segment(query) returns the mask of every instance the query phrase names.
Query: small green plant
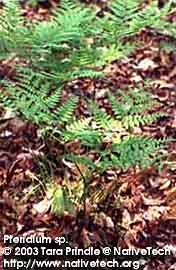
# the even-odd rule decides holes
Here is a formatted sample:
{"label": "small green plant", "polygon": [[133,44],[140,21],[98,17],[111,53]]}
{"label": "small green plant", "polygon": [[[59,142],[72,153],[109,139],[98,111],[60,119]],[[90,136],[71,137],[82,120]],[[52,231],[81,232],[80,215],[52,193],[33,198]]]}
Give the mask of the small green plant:
{"label": "small green plant", "polygon": [[[153,101],[149,94],[142,89],[134,89],[128,94],[118,90],[119,95],[118,98],[111,94],[109,94],[109,101],[111,104],[114,115],[108,114],[100,108],[95,103],[91,103],[92,117],[83,119],[76,121],[70,125],[66,125],[65,131],[63,135],[64,141],[70,140],[74,140],[75,138],[79,138],[82,144],[96,150],[100,154],[96,164],[96,168],[103,172],[109,167],[118,167],[123,169],[127,169],[131,166],[139,165],[143,167],[153,164],[162,157],[155,158],[155,153],[165,146],[165,140],[158,140],[153,138],[142,136],[136,133],[136,128],[153,122],[163,115],[162,113],[154,112],[149,112],[150,108],[158,103]],[[93,167],[91,161],[89,166]],[[73,156],[70,156],[70,159],[73,160]],[[85,162],[84,158],[81,162]],[[66,156],[69,159],[69,155]]]}
{"label": "small green plant", "polygon": [[[0,59],[17,58],[24,63],[23,70],[15,66],[17,75],[13,82],[5,80],[1,83],[0,102],[3,107],[11,108],[20,116],[38,125],[45,137],[55,139],[65,148],[66,144],[75,140],[79,141],[81,147],[86,150],[86,155],[77,155],[67,151],[57,157],[58,161],[70,160],[76,164],[82,164],[89,168],[90,172],[96,171],[103,173],[110,167],[120,168],[125,170],[133,166],[144,167],[161,162],[162,154],[160,150],[165,146],[165,140],[142,136],[137,131],[142,126],[156,121],[162,114],[152,110],[157,104],[145,90],[136,88],[128,92],[124,90],[119,90],[116,95],[108,94],[107,98],[111,108],[110,112],[99,106],[96,101],[87,100],[90,117],[79,116],[78,119],[74,113],[80,99],[73,94],[67,101],[63,100],[62,93],[65,83],[79,77],[89,77],[94,78],[105,75],[101,72],[101,67],[115,60],[120,59],[131,53],[136,46],[135,42],[129,42],[129,38],[146,28],[151,28],[160,32],[176,36],[175,29],[164,17],[171,12],[171,0],[159,11],[156,0],[143,7],[140,0],[115,0],[108,2],[109,12],[102,18],[96,17],[96,11],[81,4],[77,1],[62,0],[59,6],[52,14],[49,20],[35,23],[29,21],[21,14],[21,10],[17,0],[5,1],[0,18]],[[52,196],[52,211],[58,215],[62,215],[65,210],[75,215],[75,205],[79,205],[85,194],[85,184],[84,177],[80,177],[80,183],[73,186],[65,177],[62,184],[49,183],[47,189]],[[91,160],[88,156],[90,150],[96,150],[97,156],[95,160]]]}
{"label": "small green plant", "polygon": [[124,38],[136,34],[146,27],[150,27],[163,30],[168,29],[168,23],[162,18],[170,12],[171,2],[167,3],[162,10],[158,10],[155,2],[145,8],[140,7],[141,0],[130,1],[132,0],[115,0],[110,2],[109,7],[109,13],[102,18],[98,18],[94,9],[86,7],[78,1],[62,0],[58,8],[52,14],[49,21],[33,22],[27,20],[21,13],[21,9],[17,0],[6,1],[0,16],[0,59],[17,57],[21,59],[26,59],[34,71],[36,69],[48,76],[52,76],[53,80],[61,83],[79,77],[93,77],[102,76],[102,73],[97,68],[110,62],[128,55],[135,48],[135,43],[125,42]]}
{"label": "small green plant", "polygon": [[59,86],[55,86],[41,74],[35,74],[28,70],[27,73],[20,74],[15,83],[8,81],[4,81],[3,83],[5,87],[5,92],[1,92],[0,96],[1,102],[4,107],[10,108],[14,110],[26,119],[27,119],[37,124],[42,127],[46,126],[50,126],[54,127],[58,123],[61,125],[67,123],[71,120],[74,110],[78,101],[77,97],[74,96],[69,99],[63,104],[59,106],[60,101],[61,97],[61,89]]}
{"label": "small green plant", "polygon": [[[112,166],[115,166],[115,160],[118,161],[113,154],[110,154],[113,149],[119,149],[119,163],[116,162],[117,167],[126,168],[137,163],[141,164],[153,153],[157,150],[162,143],[155,139],[142,137],[135,133],[135,129],[143,125],[146,125],[155,121],[163,114],[159,112],[151,112],[150,108],[158,105],[144,89],[134,89],[127,93],[119,90],[117,97],[109,93],[108,98],[112,108],[113,115],[102,110],[96,103],[91,101],[89,105],[92,117],[75,119],[74,112],[78,103],[78,98],[74,96],[70,97],[65,103],[61,104],[61,89],[59,89],[43,76],[29,71],[27,74],[20,74],[20,77],[16,80],[15,85],[11,82],[4,81],[5,88],[0,96],[1,100],[1,104],[5,107],[11,108],[18,112],[25,118],[37,124],[41,129],[45,131],[45,135],[56,138],[60,143],[64,144],[75,139],[79,139],[82,145],[91,149],[97,149],[100,153],[101,159],[106,158],[109,153],[112,158]],[[104,143],[107,143],[107,149],[103,152],[99,151]]]}
{"label": "small green plant", "polygon": [[90,171],[87,166],[80,163],[75,160],[73,164],[76,170],[77,176],[76,180],[75,181],[71,180],[71,182],[65,174],[63,178],[62,183],[56,183],[54,175],[52,178],[51,175],[50,169],[46,171],[46,166],[44,169],[45,173],[43,175],[43,162],[39,164],[42,164],[40,178],[44,179],[44,183],[45,197],[47,198],[48,202],[51,207],[51,212],[57,216],[61,216],[65,214],[66,212],[72,215],[76,215],[82,208],[83,211],[86,197],[85,198],[86,191],[88,187],[87,184],[87,180],[86,180],[88,176]]}
{"label": "small green plant", "polygon": [[75,205],[72,201],[67,192],[66,188],[63,187],[63,186],[50,183],[50,184],[47,185],[46,191],[49,197],[51,204],[51,212],[58,216],[62,216],[65,212],[75,215],[76,211],[76,209]]}
{"label": "small green plant", "polygon": [[108,6],[110,11],[100,22],[106,33],[104,37],[107,38],[107,41],[113,40],[114,42],[118,39],[122,39],[127,37],[132,36],[138,33],[142,30],[149,27],[153,29],[163,29],[167,28],[167,23],[164,19],[164,15],[165,16],[171,11],[171,7],[172,1],[168,1],[160,11],[157,5],[157,1],[153,1],[145,7],[142,7],[142,0],[136,0],[132,1],[130,0],[115,0],[110,2]]}
{"label": "small green plant", "polygon": [[21,14],[21,9],[17,0],[13,0],[6,2],[1,13],[0,22],[0,55],[1,59],[9,57],[19,57],[28,61],[33,69],[36,68],[40,71],[49,75],[51,75],[58,81],[63,82],[80,76],[88,76],[95,77],[102,74],[97,72],[93,68],[100,59],[100,49],[96,49],[95,42],[96,35],[100,32],[95,23],[95,12],[87,7],[83,7],[75,1],[69,1],[65,0],[61,2],[60,6],[54,12],[49,21],[44,21],[36,23],[30,22]]}

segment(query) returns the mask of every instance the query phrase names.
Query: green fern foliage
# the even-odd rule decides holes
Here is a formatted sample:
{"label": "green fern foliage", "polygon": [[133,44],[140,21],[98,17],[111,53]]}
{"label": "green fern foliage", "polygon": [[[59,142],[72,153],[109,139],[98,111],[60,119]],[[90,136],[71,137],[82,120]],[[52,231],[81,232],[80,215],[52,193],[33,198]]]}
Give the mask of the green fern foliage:
{"label": "green fern foliage", "polygon": [[100,144],[101,143],[103,138],[101,133],[100,130],[92,128],[92,118],[85,118],[83,119],[75,119],[73,123],[69,125],[67,125],[65,130],[62,136],[64,142],[69,141],[76,140],[74,139],[79,139],[82,144],[83,145],[87,147],[92,147]]}
{"label": "green fern foliage", "polygon": [[106,171],[108,167],[117,167],[123,169],[127,169],[132,166],[136,166],[137,165],[141,167],[147,167],[154,163],[161,162],[161,156],[157,154],[161,149],[165,147],[165,140],[157,140],[157,139],[140,136],[130,136],[123,139],[122,139],[121,143],[116,143],[111,145],[111,147],[102,153],[101,154],[101,159],[98,165],[100,169],[101,173],[102,172]]}
{"label": "green fern foliage", "polygon": [[155,102],[152,98],[145,90],[141,89],[133,89],[133,90],[128,93],[128,94],[124,91],[119,90],[118,92],[118,96],[117,98],[111,94],[109,94],[109,99],[111,103],[113,112],[117,118],[121,118],[129,114],[132,115],[139,113],[145,112],[148,108],[150,108],[154,105],[156,105],[156,100]]}
{"label": "green fern foliage", "polygon": [[[109,92],[106,98],[110,105],[103,108],[96,100],[96,95],[90,100],[86,98],[89,117],[83,116],[77,108],[81,100],[76,96],[78,92],[65,100],[65,96],[67,96],[65,84],[78,78],[88,77],[94,79],[105,76],[103,67],[111,62],[127,57],[138,45],[134,40],[134,36],[147,28],[169,35],[176,38],[176,23],[167,22],[167,15],[172,11],[172,0],[168,1],[162,9],[158,9],[156,0],[147,4],[140,0],[116,0],[108,1],[108,8],[106,14],[101,18],[96,15],[96,10],[87,6],[76,0],[60,0],[58,6],[52,13],[49,20],[34,22],[28,20],[21,12],[18,0],[5,0],[0,16],[0,60],[9,59],[17,59],[23,67],[13,66],[17,77],[6,80],[0,82],[0,105],[4,108],[12,109],[15,113],[37,125],[39,132],[44,138],[44,142],[57,141],[63,152],[56,157],[57,164],[68,165],[73,164],[76,181],[69,178],[69,173],[63,174],[63,179],[59,179],[59,184],[53,181],[46,185],[46,195],[49,194],[51,212],[59,216],[64,215],[66,211],[73,216],[85,206],[83,201],[88,193],[87,188],[92,172],[97,171],[102,174],[110,167],[125,170],[133,166],[146,167],[152,164],[156,165],[162,163],[163,154],[166,146],[166,140],[152,137],[141,136],[141,127],[154,122],[162,115],[155,107],[160,106],[151,96],[146,89],[134,88],[128,91],[120,90],[113,94]],[[102,187],[95,195],[91,194],[90,202],[102,202],[107,198],[108,192]],[[113,192],[116,185],[110,183],[106,186]],[[78,150],[72,150],[72,146],[79,144]],[[161,48],[167,49],[167,45],[161,44]],[[47,167],[53,167],[48,160]],[[44,167],[43,176],[47,175]],[[64,88],[64,95],[61,93]]]}
{"label": "green fern foliage", "polygon": [[[110,2],[109,6],[110,12],[108,16],[108,19],[104,21],[104,26],[107,31],[112,34],[113,33],[114,38],[121,38],[133,35],[139,32],[143,29],[147,27],[158,28],[159,25],[165,28],[165,20],[162,18],[170,12],[171,6],[172,1],[170,1],[164,6],[162,10],[159,10],[157,6],[157,1],[151,1],[151,3],[144,8],[142,6],[140,0],[133,0],[135,1],[127,0],[115,0]],[[107,26],[108,21],[110,21],[109,25]]]}
{"label": "green fern foliage", "polygon": [[19,3],[20,2],[16,0],[12,0],[11,3],[7,3],[10,1],[4,1],[5,3],[5,7],[4,5],[3,11],[1,15],[0,22],[1,20],[1,29],[3,29],[7,31],[9,30],[14,31],[16,31],[15,27],[18,27],[18,29],[22,27],[24,22],[23,18],[21,15]]}
{"label": "green fern foliage", "polygon": [[78,98],[77,97],[73,97],[71,98],[61,106],[60,107],[59,109],[54,112],[54,114],[51,114],[54,116],[54,120],[56,121],[60,121],[58,122],[62,124],[64,123],[68,123],[71,119],[76,106],[78,101]]}
{"label": "green fern foliage", "polygon": [[[79,139],[83,145],[95,149],[99,152],[100,156],[97,161],[96,166],[100,171],[104,171],[109,167],[118,167],[126,169],[134,165],[147,166],[155,162],[155,153],[165,145],[165,141],[155,139],[155,138],[146,137],[136,134],[135,128],[141,126],[149,124],[157,120],[162,114],[157,112],[149,112],[151,107],[153,109],[154,104],[158,106],[158,103],[153,101],[152,97],[142,89],[133,89],[129,93],[118,91],[118,98],[111,94],[109,94],[109,100],[114,113],[114,117],[103,110],[97,104],[92,102],[90,106],[92,113],[92,117],[79,120],[75,120],[72,124],[67,126],[64,135],[65,141],[70,140]],[[104,150],[103,144],[107,145]]]}
{"label": "green fern foliage", "polygon": [[79,1],[72,1],[62,0],[58,8],[53,13],[49,21],[33,22],[32,21],[28,22],[27,20],[22,14],[17,0],[13,0],[11,1],[6,1],[0,18],[0,55],[1,59],[8,57],[12,57],[16,56],[20,58],[25,59],[29,62],[31,67],[36,70],[37,69],[44,73],[53,74],[52,78],[60,81],[61,83],[78,77],[95,77],[103,75],[94,69],[101,57],[101,49],[95,46],[96,44],[96,36],[100,31],[95,22],[96,15],[95,11],[82,5]]}
{"label": "green fern foliage", "polygon": [[160,112],[156,112],[156,113],[140,115],[128,115],[123,118],[122,122],[125,129],[135,129],[133,128],[138,127],[140,126],[149,124],[156,121],[157,119],[163,115],[164,114]]}
{"label": "green fern foliage", "polygon": [[96,124],[99,129],[107,130],[111,130],[112,128],[113,127],[114,127],[119,124],[119,123],[108,114],[104,111],[100,109],[97,105],[98,104],[92,103],[91,107],[94,119]]}
{"label": "green fern foliage", "polygon": [[62,155],[64,156],[59,157],[59,159],[63,159],[64,157],[64,159],[72,162],[76,164],[81,164],[85,166],[89,169],[93,171],[97,169],[97,167],[95,163],[88,157],[83,155],[82,155],[66,154]]}
{"label": "green fern foliage", "polygon": [[110,1],[109,8],[110,11],[102,18],[97,18],[96,12],[93,8],[89,8],[78,1],[72,1],[62,0],[57,8],[53,13],[49,21],[33,22],[29,22],[22,14],[17,0],[5,1],[5,5],[2,10],[0,18],[0,59],[17,56],[19,58],[26,59],[32,68],[51,74],[52,78],[60,81],[61,83],[72,79],[76,77],[93,77],[102,76],[102,72],[97,71],[96,68],[118,59],[122,58],[130,53],[135,47],[134,43],[125,42],[123,38],[137,33],[142,29],[146,27],[159,28],[168,30],[167,22],[163,18],[170,10],[170,1],[162,10],[158,10],[155,2],[143,9],[139,0],[132,1],[130,0],[116,0]]}
{"label": "green fern foliage", "polygon": [[156,105],[157,105],[157,103],[145,90],[141,89],[133,89],[133,90],[128,93],[128,94],[122,91],[118,91],[119,97],[118,95],[118,99],[114,96],[111,94],[109,94],[109,99],[111,103],[112,109],[117,119],[121,119],[123,127],[128,130],[132,128],[132,129],[140,126],[149,124],[155,121],[164,114],[160,113],[162,112],[149,113],[145,113],[149,109]]}
{"label": "green fern foliage", "polygon": [[20,113],[27,119],[32,121],[37,124],[42,125],[52,125],[56,124],[61,125],[69,122],[76,107],[78,100],[75,96],[71,98],[62,105],[60,103],[61,93],[61,89],[56,87],[53,90],[53,85],[49,80],[47,81],[45,77],[40,74],[35,74],[32,72],[21,74],[17,79],[17,81],[14,85],[12,82],[4,81],[5,91],[1,93],[1,104],[5,107],[9,107],[16,110]]}
{"label": "green fern foliage", "polygon": [[[140,166],[150,163],[154,158],[153,154],[158,150],[162,143],[158,145],[154,138],[139,137],[134,128],[151,123],[159,118],[162,114],[153,112],[153,107],[157,104],[144,89],[133,89],[129,92],[119,90],[116,95],[108,94],[110,112],[101,107],[94,101],[88,102],[91,118],[75,118],[74,112],[78,103],[78,97],[74,96],[63,102],[61,89],[65,82],[78,78],[87,77],[96,78],[100,76],[104,76],[101,67],[115,60],[120,59],[131,53],[136,46],[134,42],[129,43],[129,37],[135,35],[145,28],[148,27],[164,33],[176,34],[173,25],[169,31],[170,24],[165,17],[171,10],[171,0],[159,11],[156,0],[147,5],[143,5],[140,0],[115,0],[109,1],[107,14],[102,18],[98,18],[94,9],[86,6],[75,0],[62,0],[48,21],[30,22],[22,15],[17,0],[5,1],[0,18],[0,58],[3,59],[16,57],[24,62],[23,71],[17,69],[18,77],[13,81],[3,81],[0,96],[0,102],[2,106],[11,108],[27,119],[35,123],[45,131],[47,135],[52,135],[64,144],[70,141],[77,139],[85,149],[96,149],[99,155],[96,165],[102,170],[110,166],[114,166],[122,168],[127,168],[136,164]],[[64,190],[59,189],[54,196],[64,204]],[[81,155],[80,160],[86,161]],[[58,211],[63,212],[64,207]]]}
{"label": "green fern foliage", "polygon": [[87,130],[89,128],[89,124],[91,120],[91,118],[83,118],[85,119],[80,119],[76,121],[75,121],[69,125],[66,126],[66,130],[64,135],[64,139],[67,141],[69,141],[71,138],[72,140],[78,138],[76,137],[80,137],[80,134],[84,131],[82,130]]}
{"label": "green fern foliage", "polygon": [[[42,74],[35,73],[29,70],[28,72],[20,73],[15,82],[4,81],[3,88],[0,97],[1,104],[6,107],[11,108],[20,113],[25,118],[37,124],[46,131],[47,135],[56,137],[63,143],[78,139],[83,146],[100,151],[100,168],[106,168],[105,162],[109,166],[117,166],[122,168],[126,168],[131,165],[147,163],[153,153],[158,149],[158,145],[154,139],[141,137],[135,134],[135,128],[144,125],[154,122],[161,116],[161,113],[150,112],[150,108],[157,104],[145,90],[141,89],[134,89],[128,92],[124,91],[119,91],[117,96],[110,94],[108,95],[114,116],[101,108],[94,102],[90,102],[90,108],[92,116],[85,118],[81,118],[75,119],[74,112],[79,99],[75,96],[71,97],[62,104],[61,89],[57,87],[53,84],[52,80],[48,79]],[[109,146],[102,151],[103,144]],[[113,154],[115,150],[117,153]]]}

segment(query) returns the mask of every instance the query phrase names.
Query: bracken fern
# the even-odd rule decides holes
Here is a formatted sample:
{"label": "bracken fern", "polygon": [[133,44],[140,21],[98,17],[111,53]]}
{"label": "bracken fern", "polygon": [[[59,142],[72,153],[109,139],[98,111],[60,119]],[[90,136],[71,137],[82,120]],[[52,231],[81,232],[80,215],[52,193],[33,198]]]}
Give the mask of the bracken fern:
{"label": "bracken fern", "polygon": [[5,107],[11,108],[22,114],[25,118],[41,126],[44,125],[61,125],[67,123],[71,120],[74,110],[78,101],[77,97],[72,97],[62,105],[60,103],[61,93],[61,89],[56,87],[53,90],[53,82],[51,85],[51,81],[47,81],[45,77],[40,74],[36,74],[30,71],[22,75],[22,72],[19,77],[17,77],[15,84],[9,81],[4,81],[3,84],[5,88],[4,92],[1,92],[1,104]]}
{"label": "bracken fern", "polygon": [[[59,162],[65,159],[70,160],[75,163],[86,165],[91,171],[97,170],[103,173],[109,167],[116,167],[127,170],[130,166],[146,166],[159,162],[161,158],[160,151],[165,145],[165,141],[139,135],[136,131],[142,126],[156,121],[162,114],[153,112],[153,108],[157,104],[144,89],[133,89],[128,92],[119,90],[116,95],[108,94],[111,111],[105,111],[94,101],[87,102],[91,117],[75,118],[74,111],[78,103],[78,97],[73,96],[63,103],[61,90],[64,83],[79,77],[87,77],[96,78],[104,75],[100,67],[118,59],[122,58],[131,53],[136,46],[135,42],[129,42],[129,37],[133,36],[146,28],[151,28],[159,32],[176,37],[175,23],[171,24],[165,17],[171,10],[171,0],[160,10],[157,7],[156,1],[151,1],[150,5],[142,6],[140,0],[110,0],[108,6],[109,10],[103,18],[98,18],[95,10],[82,5],[79,1],[63,0],[47,21],[37,22],[30,22],[21,14],[21,10],[17,0],[6,1],[0,15],[0,59],[17,57],[25,63],[22,69],[17,70],[17,76],[14,81],[3,81],[1,85],[0,102],[3,107],[11,108],[22,117],[33,122],[41,128],[45,135],[53,137],[63,144],[77,139],[82,147],[87,150],[86,154],[91,150],[96,150],[96,160],[92,160],[86,155],[75,155],[67,152],[57,158]],[[73,193],[77,192],[74,201],[80,202],[84,188],[82,184],[71,188],[71,183],[68,183],[68,179],[64,179],[62,185],[49,185],[48,189],[52,195],[52,211],[60,216],[66,211],[75,213],[73,199]]]}

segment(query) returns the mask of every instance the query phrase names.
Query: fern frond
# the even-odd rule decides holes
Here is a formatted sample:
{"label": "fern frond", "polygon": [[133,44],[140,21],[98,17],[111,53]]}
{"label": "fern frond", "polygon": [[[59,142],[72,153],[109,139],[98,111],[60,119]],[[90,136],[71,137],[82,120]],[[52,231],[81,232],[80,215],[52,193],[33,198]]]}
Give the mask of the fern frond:
{"label": "fern frond", "polygon": [[128,168],[132,165],[138,164],[142,166],[148,166],[149,164],[153,162],[152,155],[152,154],[156,154],[156,151],[160,149],[164,146],[163,142],[164,141],[151,138],[133,136],[126,139],[125,138],[121,145],[115,145],[113,148],[114,154],[111,158],[113,162],[116,162],[116,155],[119,154],[119,160],[121,167],[124,167]]}
{"label": "fern frond", "polygon": [[144,23],[147,27],[155,28],[157,29],[159,25],[162,29],[163,28],[165,27],[165,23],[164,16],[168,15],[171,9],[173,0],[168,0],[170,1],[167,1],[162,9],[159,9],[156,1],[152,1],[146,8],[139,13],[138,14],[135,19]]}
{"label": "fern frond", "polygon": [[117,117],[121,118],[129,114],[131,115],[140,113],[144,112],[149,108],[157,104],[157,103],[147,92],[142,89],[134,89],[127,93],[124,91],[118,90],[119,98],[119,100],[114,96],[111,94],[108,95],[112,108],[113,111],[116,116]]}
{"label": "fern frond", "polygon": [[67,101],[56,111],[55,111],[53,115],[55,119],[55,121],[57,121],[62,124],[64,123],[68,123],[71,119],[74,111],[76,107],[78,100],[78,98],[77,97],[73,97],[71,98]]}
{"label": "fern frond", "polygon": [[76,120],[71,124],[66,126],[66,128],[63,134],[63,137],[64,141],[68,141],[78,139],[80,140],[81,144],[86,146],[93,147],[101,143],[103,137],[100,131],[98,130],[94,130],[91,126],[92,120],[91,116],[90,118],[88,118]]}
{"label": "fern frond", "polygon": [[136,45],[134,44],[127,43],[125,44],[118,42],[117,46],[116,44],[109,45],[108,47],[103,47],[101,50],[101,54],[99,62],[101,66],[112,62],[112,61],[120,59],[125,57],[129,55],[136,47]]}
{"label": "fern frond", "polygon": [[71,124],[70,125],[66,125],[66,129],[64,133],[64,138],[66,141],[71,140],[72,140],[79,137],[79,134],[88,129],[90,121],[91,121],[91,118],[86,118],[84,119],[80,119],[76,121],[75,121]]}
{"label": "fern frond", "polygon": [[76,28],[74,29],[79,29],[80,26],[85,25],[86,27],[84,30],[86,31],[87,27],[91,27],[90,26],[90,21],[91,23],[93,16],[94,18],[94,14],[91,9],[88,8],[82,5],[76,1],[70,1],[62,0],[59,7],[54,12],[54,19],[60,27],[70,29]]}
{"label": "fern frond", "polygon": [[131,21],[139,10],[140,1],[138,0],[132,1],[128,0],[122,1],[124,0],[117,1],[119,0],[115,0],[111,2],[109,6],[111,12],[109,15],[109,17],[111,21],[111,27],[110,32],[114,32],[113,33],[116,37],[117,38],[121,38],[126,36],[130,36],[130,35],[135,33],[134,29],[130,29],[130,23]]}
{"label": "fern frond", "polygon": [[118,167],[123,169],[127,169],[132,166],[137,165],[141,167],[146,167],[156,162],[155,156],[157,151],[158,151],[165,147],[166,143],[165,140],[159,139],[161,140],[159,140],[152,138],[140,136],[128,136],[123,139],[120,143],[116,144],[112,144],[112,148],[111,148],[103,153],[101,153],[102,157],[102,160],[100,160],[99,167],[101,171],[105,170],[109,167]]}
{"label": "fern frond", "polygon": [[117,118],[117,119],[121,119],[129,110],[129,107],[131,107],[131,105],[127,103],[127,106],[126,107],[121,104],[121,102],[120,102],[116,99],[114,95],[110,94],[108,94],[108,97],[112,107],[112,109],[114,113]]}
{"label": "fern frond", "polygon": [[[150,94],[143,89],[139,89],[135,88],[131,91],[130,90],[130,94],[133,99],[133,103],[135,107],[134,113],[135,112],[142,112],[142,108],[143,107],[145,111],[147,109],[145,108],[144,107],[144,105],[149,106],[149,105],[152,106],[154,101]],[[141,106],[141,107],[139,110],[138,108],[136,109],[137,106]]]}
{"label": "fern frond", "polygon": [[78,101],[77,97],[71,98],[63,104],[57,109],[60,101],[61,95],[61,88],[58,89],[54,88],[53,90],[53,85],[51,85],[51,81],[47,80],[43,75],[25,71],[25,73],[19,76],[15,85],[10,82],[5,81],[4,84],[6,91],[1,93],[1,101],[3,105],[9,107],[14,108],[27,118],[29,120],[31,120],[40,125],[48,123],[53,124],[60,124],[67,123],[71,118],[74,110]]}
{"label": "fern frond", "polygon": [[151,123],[155,121],[160,117],[163,116],[163,113],[157,112],[156,113],[141,115],[129,115],[125,116],[122,120],[122,123],[125,129],[127,129],[127,130],[132,128],[132,129],[136,127],[139,127],[141,125],[146,125]]}
{"label": "fern frond", "polygon": [[119,91],[120,96],[120,100],[117,100],[117,98],[111,94],[108,95],[112,108],[113,111],[117,119],[121,119],[122,121],[122,126],[127,130],[132,128],[138,127],[141,125],[143,125],[151,123],[155,121],[161,116],[163,115],[162,113],[158,112],[150,114],[144,114],[144,112],[151,108],[153,106],[157,104],[147,92],[142,89],[133,89],[128,94],[122,91]]}
{"label": "fern frond", "polygon": [[101,71],[97,71],[89,69],[84,69],[86,70],[79,70],[68,73],[68,77],[71,79],[80,78],[92,78],[92,79],[96,78],[100,78],[104,76],[104,73]]}
{"label": "fern frond", "polygon": [[102,110],[94,103],[91,104],[91,108],[93,115],[93,116],[95,120],[95,124],[96,124],[98,128],[102,128],[103,130],[108,131],[112,130],[112,129],[121,127],[121,123],[118,121],[112,118],[113,117]]}
{"label": "fern frond", "polygon": [[3,58],[8,57],[12,55],[16,55],[21,54],[19,55],[24,56],[26,53],[26,48],[28,48],[29,42],[30,29],[29,28],[24,26],[25,24],[25,20],[23,15],[22,17],[21,8],[19,4],[19,1],[15,0],[10,0],[12,1],[4,1],[5,5],[1,11],[0,22],[0,57]]}
{"label": "fern frond", "polygon": [[[60,3],[59,7],[58,8],[62,14],[62,10],[64,12],[66,10],[70,10],[74,9],[78,6],[78,2],[75,0],[61,0]],[[57,15],[57,11],[52,12],[55,14],[56,13]]]}
{"label": "fern frond", "polygon": [[133,18],[135,13],[138,12],[141,1],[140,0],[136,0],[132,1],[128,0],[123,1],[119,0],[121,1],[112,1],[109,6],[113,14],[111,15],[111,19],[112,18],[119,23],[128,21]]}
{"label": "fern frond", "polygon": [[46,99],[46,104],[47,102],[48,109],[52,109],[55,108],[59,101],[60,101],[62,92],[61,93],[61,89],[59,89],[54,91],[50,94],[51,95],[46,98],[46,96],[43,96],[44,99]]}
{"label": "fern frond", "polygon": [[2,12],[1,10],[0,23],[0,30],[16,32],[17,30],[16,28],[18,28],[18,31],[21,27],[22,29],[24,22],[24,20],[21,14],[21,9],[19,3],[19,1],[15,0],[13,0],[9,1],[7,0],[3,2],[5,2],[5,7],[4,5]]}
{"label": "fern frond", "polygon": [[157,1],[153,1],[144,8],[141,7],[141,0],[130,1],[132,0],[115,0],[110,3],[109,7],[111,12],[109,16],[111,22],[111,26],[110,30],[116,38],[122,38],[133,35],[139,32],[144,28],[148,27],[157,28],[161,27],[165,28],[165,22],[163,18],[165,15],[169,13],[171,6],[172,0],[167,3],[162,10],[159,10],[157,6]]}
{"label": "fern frond", "polygon": [[[95,11],[82,5],[76,1],[61,1],[61,4],[55,12],[49,21],[43,21],[35,23],[31,22],[29,24],[26,22],[21,14],[21,9],[18,7],[17,0],[8,1],[2,11],[2,15],[0,19],[0,58],[2,59],[10,55],[26,58],[32,68],[34,68],[45,73],[51,73],[56,74],[61,83],[78,77],[85,77],[90,76],[93,78],[103,75],[92,68],[96,66],[97,60],[100,55],[96,53],[95,47],[96,40],[94,39],[99,31],[95,21]],[[92,39],[92,44],[87,40]]]}

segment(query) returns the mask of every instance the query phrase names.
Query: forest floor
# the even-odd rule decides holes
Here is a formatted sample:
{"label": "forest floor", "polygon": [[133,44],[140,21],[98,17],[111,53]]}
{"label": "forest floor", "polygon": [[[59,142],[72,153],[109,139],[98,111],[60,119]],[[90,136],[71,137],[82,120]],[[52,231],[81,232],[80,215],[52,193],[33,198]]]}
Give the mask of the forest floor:
{"label": "forest floor", "polygon": [[[54,166],[52,170],[53,176],[59,183],[65,173],[71,178],[80,178],[80,172],[70,163],[66,162],[64,168],[58,168],[56,158],[63,150],[59,144],[51,141],[49,146],[45,145],[37,131],[37,127],[33,124],[17,118],[9,119],[8,114],[2,110],[0,122],[0,224],[1,237],[5,234],[21,235],[42,234],[52,237],[66,235],[68,240],[72,245],[81,247],[98,246],[147,247],[145,246],[162,247],[168,245],[176,250],[176,142],[169,143],[168,148],[169,154],[168,165],[159,171],[152,167],[144,170],[133,168],[126,171],[109,169],[101,177],[95,173],[91,178],[92,187],[96,189],[102,185],[107,195],[104,200],[94,204],[87,203],[85,214],[81,212],[75,217],[66,213],[62,218],[54,216],[47,207],[47,200],[41,191],[35,194],[34,187],[39,184],[38,172],[39,160],[34,158],[34,154],[39,156],[46,155]],[[104,68],[106,76],[100,79],[78,79],[69,84],[63,94],[68,95],[73,91],[80,96],[79,108],[76,113],[86,114],[85,96],[94,95],[97,102],[106,108],[107,104],[105,94],[109,91],[114,91],[118,89],[132,89],[137,81],[142,86],[144,80],[150,80],[149,87],[154,98],[161,102],[160,110],[168,114],[151,125],[140,128],[141,134],[148,134],[158,138],[163,137],[176,139],[176,51],[161,50],[161,42],[170,41],[168,37],[154,33],[152,30],[145,30],[135,37],[141,44],[140,49],[136,49],[129,57],[120,61],[115,61]],[[146,269],[167,270],[176,269],[176,251],[173,256],[150,260],[149,265]],[[36,10],[25,6],[24,11],[31,19],[45,19],[48,15],[48,7],[42,7]],[[11,64],[8,60],[0,63],[0,72],[1,78],[11,76],[13,72]],[[76,153],[82,151],[78,142],[74,141],[66,146],[67,150]],[[113,181],[118,181],[118,190],[108,193],[108,189]],[[86,154],[96,159],[96,150]],[[52,9],[58,3],[52,1]],[[115,205],[113,201],[117,201],[117,196],[120,203]]]}

